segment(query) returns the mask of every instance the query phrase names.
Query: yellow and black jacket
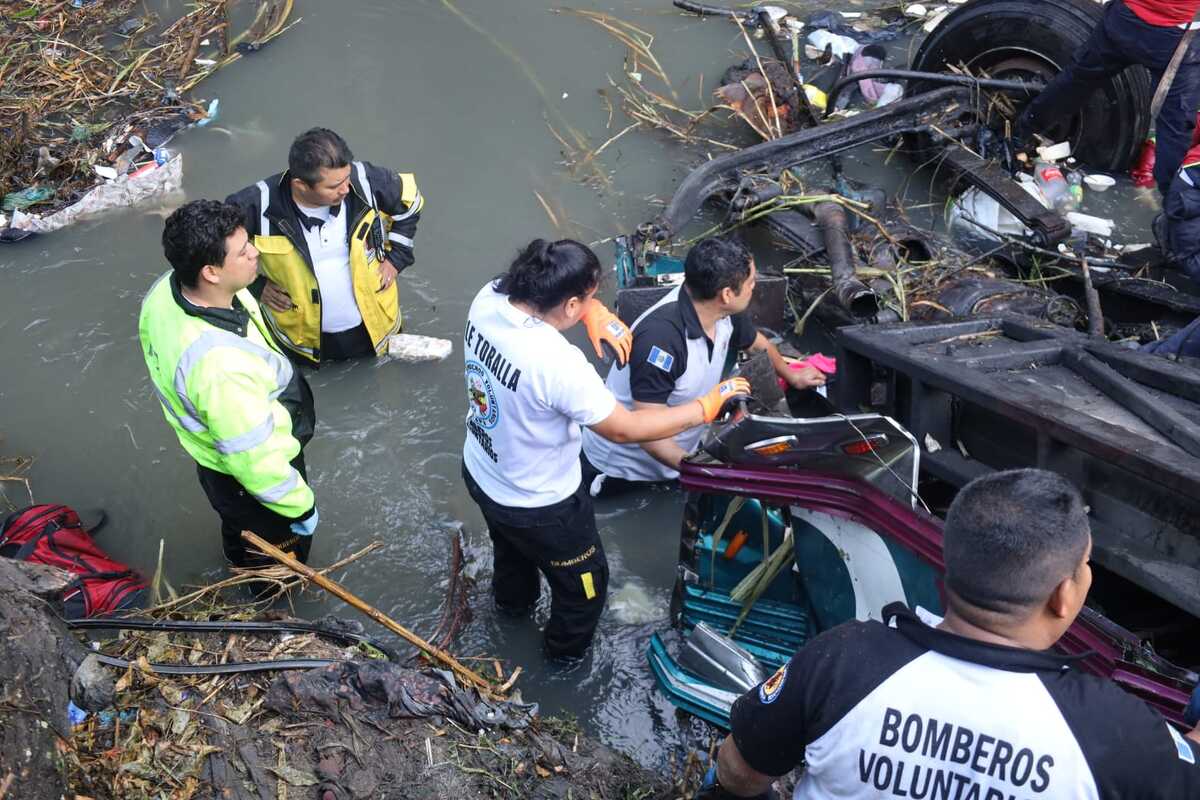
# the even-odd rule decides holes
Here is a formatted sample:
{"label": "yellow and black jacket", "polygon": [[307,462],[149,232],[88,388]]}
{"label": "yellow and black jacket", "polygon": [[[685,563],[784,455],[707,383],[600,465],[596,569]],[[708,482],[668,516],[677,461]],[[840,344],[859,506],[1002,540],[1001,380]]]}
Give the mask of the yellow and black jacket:
{"label": "yellow and black jacket", "polygon": [[[352,279],[358,308],[377,354],[385,351],[388,336],[399,331],[402,324],[397,284],[380,292],[377,269],[380,253],[401,272],[413,263],[413,241],[424,200],[411,173],[399,174],[365,162],[354,161],[351,170],[351,191],[345,199]],[[293,309],[281,313],[263,305],[263,313],[279,345],[308,363],[321,363],[321,297],[313,265],[290,192],[290,173],[284,172],[271,176],[228,197],[226,201],[242,208],[247,232],[258,250],[260,275],[282,287],[292,299]]]}

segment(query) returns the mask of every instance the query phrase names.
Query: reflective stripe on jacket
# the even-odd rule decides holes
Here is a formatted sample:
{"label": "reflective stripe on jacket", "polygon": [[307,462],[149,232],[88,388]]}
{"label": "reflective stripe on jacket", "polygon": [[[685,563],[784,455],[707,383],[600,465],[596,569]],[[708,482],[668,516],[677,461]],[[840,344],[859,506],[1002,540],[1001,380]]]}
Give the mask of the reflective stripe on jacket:
{"label": "reflective stripe on jacket", "polygon": [[[233,476],[253,497],[275,512],[290,518],[303,517],[314,505],[313,492],[299,473],[289,462],[298,455],[302,446],[292,433],[292,418],[279,399],[293,379],[293,365],[272,343],[258,304],[246,289],[238,292],[231,317],[245,320],[227,330],[183,309],[177,296],[177,283],[170,272],[158,279],[143,301],[139,321],[139,336],[151,381],[165,416],[185,450],[202,466]],[[235,305],[240,302],[245,317],[238,317]]]}
{"label": "reflective stripe on jacket", "polygon": [[[346,199],[351,277],[357,306],[376,352],[385,352],[387,337],[401,330],[402,323],[397,284],[379,291],[378,259],[385,256],[399,271],[413,264],[413,235],[424,202],[411,173],[393,173],[357,160],[351,166],[351,190]],[[320,293],[311,257],[292,208],[283,192],[290,192],[290,175],[285,172],[258,182],[226,199],[242,208],[247,229],[259,254],[259,273],[286,290],[294,306],[284,313],[265,307],[263,312],[279,344],[313,363],[320,364],[321,318]],[[381,239],[384,251],[381,255],[372,244]]]}

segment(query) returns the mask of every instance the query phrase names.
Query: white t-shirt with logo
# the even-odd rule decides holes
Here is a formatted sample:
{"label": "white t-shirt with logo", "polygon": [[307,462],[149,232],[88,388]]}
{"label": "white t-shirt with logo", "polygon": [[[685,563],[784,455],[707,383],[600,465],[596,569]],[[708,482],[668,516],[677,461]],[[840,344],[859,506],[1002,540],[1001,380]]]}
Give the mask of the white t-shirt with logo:
{"label": "white t-shirt with logo", "polygon": [[578,347],[571,344],[552,326],[519,310],[489,283],[477,294],[470,307],[464,335],[465,379],[468,406],[463,456],[467,471],[496,504],[533,509],[558,502],[573,494],[580,485],[580,427],[599,423],[613,412],[617,401]]}

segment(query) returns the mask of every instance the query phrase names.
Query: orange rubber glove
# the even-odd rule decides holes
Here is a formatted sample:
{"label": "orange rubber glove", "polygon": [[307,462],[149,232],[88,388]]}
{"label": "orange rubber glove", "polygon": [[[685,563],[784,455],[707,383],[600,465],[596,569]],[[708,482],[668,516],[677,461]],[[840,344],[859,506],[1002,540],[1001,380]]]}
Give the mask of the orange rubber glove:
{"label": "orange rubber glove", "polygon": [[751,387],[749,381],[744,378],[739,377],[720,382],[708,392],[697,399],[703,409],[705,423],[711,423],[719,416],[727,403],[739,397],[749,397],[751,393]]}
{"label": "orange rubber glove", "polygon": [[602,345],[607,344],[615,354],[618,365],[624,367],[632,349],[632,335],[630,329],[598,300],[593,297],[586,304],[581,319],[587,330],[588,336],[594,347],[598,357],[604,360],[605,356]]}

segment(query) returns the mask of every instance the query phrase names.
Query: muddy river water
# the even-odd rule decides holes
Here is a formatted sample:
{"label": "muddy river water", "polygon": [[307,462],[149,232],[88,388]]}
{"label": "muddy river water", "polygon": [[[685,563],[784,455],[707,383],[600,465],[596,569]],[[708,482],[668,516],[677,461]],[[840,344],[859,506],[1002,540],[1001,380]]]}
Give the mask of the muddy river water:
{"label": "muddy river water", "polygon": [[[654,132],[633,131],[606,148],[599,160],[612,188],[585,186],[561,167],[561,147],[546,125],[575,126],[597,146],[629,124],[619,110],[612,118],[598,93],[623,71],[624,48],[595,24],[538,0],[354,0],[343,2],[299,0],[294,16],[303,20],[273,44],[201,84],[198,95],[220,98],[221,117],[212,127],[186,132],[173,143],[183,152],[186,198],[217,198],[285,167],[287,145],[297,132],[318,124],[339,130],[359,157],[415,174],[427,201],[417,236],[417,264],[400,278],[407,331],[455,340],[455,354],[433,365],[367,362],[329,366],[311,375],[320,426],[306,454],[322,517],[310,562],[323,565],[379,539],[385,546],[343,576],[353,591],[417,631],[432,630],[443,598],[448,528],[462,521],[482,588],[490,578],[490,554],[482,520],[459,480],[464,410],[460,335],[470,299],[531,237],[568,235],[594,242],[628,230],[652,216],[696,157]],[[139,300],[165,266],[160,247],[162,209],[121,211],[0,252],[0,454],[37,457],[30,474],[37,500],[106,507],[112,520],[102,539],[113,554],[150,573],[163,540],[167,578],[177,587],[223,575],[216,519],[150,390],[136,336]],[[520,686],[546,710],[570,712],[606,743],[627,749],[648,766],[663,765],[683,745],[707,746],[708,728],[680,717],[654,689],[644,656],[649,634],[664,624],[678,546],[679,492],[658,490],[597,506],[612,573],[609,605],[589,659],[569,669],[543,664],[534,623],[496,618],[485,590],[476,593],[474,619],[453,648],[462,655],[491,654],[525,667]],[[653,49],[688,107],[703,107],[720,71],[746,48],[735,26],[677,14],[666,0],[578,1],[572,6],[603,11],[633,22],[655,36]],[[353,613],[334,601],[308,595],[298,603],[302,614]],[[599,244],[601,259],[611,265],[611,244]],[[560,226],[557,231],[535,192],[550,206]],[[8,496],[19,503],[22,490],[4,484]]]}

